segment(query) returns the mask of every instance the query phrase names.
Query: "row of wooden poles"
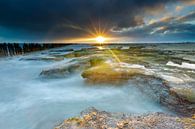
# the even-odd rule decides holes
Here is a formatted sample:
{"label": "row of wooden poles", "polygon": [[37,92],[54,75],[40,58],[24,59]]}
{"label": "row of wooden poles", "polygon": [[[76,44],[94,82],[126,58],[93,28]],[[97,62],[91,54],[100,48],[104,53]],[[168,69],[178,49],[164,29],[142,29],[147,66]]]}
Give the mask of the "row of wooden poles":
{"label": "row of wooden poles", "polygon": [[25,54],[25,53],[37,51],[44,50],[48,49],[53,48],[64,46],[63,44],[46,44],[30,43],[25,43],[21,44],[15,43],[2,43],[4,44],[0,44],[0,57],[5,56],[11,56]]}

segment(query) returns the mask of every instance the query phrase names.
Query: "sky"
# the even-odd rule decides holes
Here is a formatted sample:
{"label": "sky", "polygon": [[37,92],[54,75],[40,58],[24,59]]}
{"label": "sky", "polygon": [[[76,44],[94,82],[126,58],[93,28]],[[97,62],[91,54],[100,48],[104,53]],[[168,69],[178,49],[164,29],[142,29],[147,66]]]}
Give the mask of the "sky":
{"label": "sky", "polygon": [[106,37],[108,42],[118,43],[149,42],[195,42],[195,0],[0,0],[0,42],[37,42],[44,43],[42,42],[61,43],[76,43],[93,42],[91,39],[100,35]]}

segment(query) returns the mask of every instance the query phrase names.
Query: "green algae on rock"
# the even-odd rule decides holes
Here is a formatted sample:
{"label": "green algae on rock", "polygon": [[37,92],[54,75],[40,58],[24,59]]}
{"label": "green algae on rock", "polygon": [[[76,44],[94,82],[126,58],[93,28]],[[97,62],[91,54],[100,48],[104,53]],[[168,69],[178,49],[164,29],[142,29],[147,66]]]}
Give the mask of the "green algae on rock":
{"label": "green algae on rock", "polygon": [[103,64],[87,69],[82,73],[82,77],[87,79],[87,81],[94,83],[98,83],[115,84],[119,84],[128,81],[128,79],[132,77],[137,75],[141,75],[144,74],[145,71],[143,69],[137,68],[130,68],[124,67],[120,64],[116,63],[103,63]]}
{"label": "green algae on rock", "polygon": [[83,49],[75,51],[72,52],[64,55],[65,58],[75,58],[82,57],[94,54],[98,52],[99,50],[95,48],[85,48],[87,49]]}
{"label": "green algae on rock", "polygon": [[189,88],[172,88],[171,90],[177,93],[180,97],[184,98],[190,102],[195,103],[195,89]]}

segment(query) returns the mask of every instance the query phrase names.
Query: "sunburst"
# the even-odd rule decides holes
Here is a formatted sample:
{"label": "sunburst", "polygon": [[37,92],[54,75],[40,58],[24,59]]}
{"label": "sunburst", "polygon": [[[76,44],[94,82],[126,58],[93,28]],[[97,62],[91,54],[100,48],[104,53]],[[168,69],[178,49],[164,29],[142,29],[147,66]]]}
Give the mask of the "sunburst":
{"label": "sunburst", "polygon": [[101,44],[105,42],[106,38],[103,37],[103,36],[100,36],[96,37],[96,42]]}

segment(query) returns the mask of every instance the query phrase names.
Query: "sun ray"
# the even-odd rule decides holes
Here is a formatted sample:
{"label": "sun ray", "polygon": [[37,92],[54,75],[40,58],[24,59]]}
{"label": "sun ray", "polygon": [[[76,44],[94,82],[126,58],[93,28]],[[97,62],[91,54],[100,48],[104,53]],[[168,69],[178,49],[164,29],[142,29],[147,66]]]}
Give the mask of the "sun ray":
{"label": "sun ray", "polygon": [[112,55],[116,60],[119,64],[121,62],[118,56],[109,48],[108,49]]}

